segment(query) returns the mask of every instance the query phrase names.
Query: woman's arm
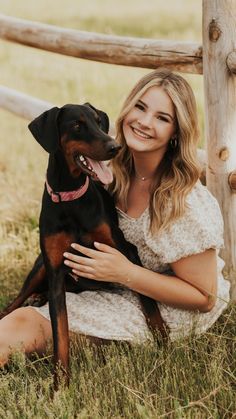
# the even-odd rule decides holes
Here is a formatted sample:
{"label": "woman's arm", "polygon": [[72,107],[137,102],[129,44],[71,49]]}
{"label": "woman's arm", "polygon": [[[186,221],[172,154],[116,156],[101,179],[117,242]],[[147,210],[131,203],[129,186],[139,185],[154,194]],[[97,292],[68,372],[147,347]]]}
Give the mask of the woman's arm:
{"label": "woman's arm", "polygon": [[172,269],[176,276],[168,276],[150,271],[146,269],[145,281],[143,276],[144,272],[137,267],[131,274],[128,286],[136,291],[149,296],[165,304],[178,308],[192,310],[197,309],[202,312],[209,312],[213,307],[216,300],[216,286],[217,282],[216,263],[216,250],[210,249],[202,253],[184,258],[171,264]]}
{"label": "woman's arm", "polygon": [[193,286],[197,289],[207,298],[207,302],[206,311],[210,311],[213,307],[216,301],[217,287],[217,258],[215,249],[209,249],[201,253],[184,258],[178,261],[171,264],[171,266],[177,277]]}
{"label": "woman's arm", "polygon": [[191,310],[197,309],[202,312],[207,312],[211,310],[215,302],[216,288],[216,251],[212,249],[207,250],[202,253],[184,258],[170,265],[176,276],[169,276],[157,273],[140,266],[135,265],[116,249],[101,243],[96,243],[95,246],[98,250],[91,249],[75,244],[72,247],[88,257],[78,256],[67,252],[64,256],[66,257],[65,264],[73,269],[74,274],[92,279],[108,282],[117,282],[128,287],[133,290],[173,307]]}

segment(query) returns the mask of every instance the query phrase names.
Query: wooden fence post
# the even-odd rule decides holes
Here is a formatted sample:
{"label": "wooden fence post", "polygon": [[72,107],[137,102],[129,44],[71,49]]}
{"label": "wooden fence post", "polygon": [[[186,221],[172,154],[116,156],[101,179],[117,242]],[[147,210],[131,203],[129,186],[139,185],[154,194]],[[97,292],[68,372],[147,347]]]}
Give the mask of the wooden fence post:
{"label": "wooden fence post", "polygon": [[234,186],[236,163],[236,76],[235,71],[236,65],[235,54],[236,44],[235,46],[236,23],[235,15],[236,11],[236,0],[203,0],[203,67],[205,98],[206,132],[207,146],[207,185],[209,189],[217,199],[220,205],[224,219],[225,229],[224,240],[225,238],[225,247],[221,254],[226,264],[226,269],[232,284],[232,298],[236,299],[236,195]]}

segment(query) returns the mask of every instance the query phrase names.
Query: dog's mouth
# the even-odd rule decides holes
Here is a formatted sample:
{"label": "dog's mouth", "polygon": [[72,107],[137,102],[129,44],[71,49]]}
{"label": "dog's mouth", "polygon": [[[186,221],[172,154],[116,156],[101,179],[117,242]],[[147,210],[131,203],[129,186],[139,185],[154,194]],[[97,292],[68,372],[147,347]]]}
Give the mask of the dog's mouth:
{"label": "dog's mouth", "polygon": [[77,165],[82,171],[91,177],[95,180],[99,181],[106,185],[111,183],[113,179],[113,177],[112,173],[110,169],[105,162],[101,161],[97,161],[82,155],[76,155],[74,158]]}

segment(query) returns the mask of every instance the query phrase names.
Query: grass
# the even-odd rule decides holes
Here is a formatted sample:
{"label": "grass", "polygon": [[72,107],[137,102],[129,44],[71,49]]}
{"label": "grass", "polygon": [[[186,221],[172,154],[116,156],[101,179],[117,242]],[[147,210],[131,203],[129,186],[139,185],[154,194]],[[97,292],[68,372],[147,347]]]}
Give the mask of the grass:
{"label": "grass", "polygon": [[[174,343],[164,343],[157,340],[153,343],[129,348],[123,343],[104,348],[101,352],[74,342],[71,349],[71,365],[72,377],[69,389],[61,390],[53,399],[49,396],[52,380],[52,357],[26,359],[20,354],[15,354],[7,369],[1,372],[0,391],[0,418],[148,418],[231,418],[236,416],[236,399],[235,395],[236,381],[236,310],[233,304],[215,325],[202,337],[193,337]],[[47,156],[29,134],[26,121],[0,110],[1,131],[0,142],[0,308],[14,297],[38,252],[38,220]],[[56,104],[89,101],[107,112],[113,121],[129,89],[148,70],[110,65],[66,57],[0,41],[1,84],[11,87]],[[167,39],[191,40],[201,42],[201,1],[181,0],[172,2],[133,0],[118,0],[91,0],[85,4],[80,0],[61,0],[50,2],[50,11],[46,0],[26,2],[0,0],[0,9],[2,13],[66,27],[123,35]],[[203,139],[204,120],[202,76],[186,76],[193,87],[197,100]]]}
{"label": "grass", "polygon": [[163,343],[157,339],[154,343],[130,347],[122,343],[103,348],[99,351],[85,345],[81,347],[77,341],[73,343],[71,351],[71,367],[72,375],[70,387],[65,390],[61,389],[51,400],[52,365],[50,356],[41,359],[37,357],[26,359],[19,353],[14,356],[8,370],[2,373],[0,388],[0,417],[11,418],[151,418],[232,418],[236,410],[235,386],[236,368],[235,352],[236,348],[235,333],[235,307],[232,307],[208,333],[201,337],[191,337],[177,343]]}

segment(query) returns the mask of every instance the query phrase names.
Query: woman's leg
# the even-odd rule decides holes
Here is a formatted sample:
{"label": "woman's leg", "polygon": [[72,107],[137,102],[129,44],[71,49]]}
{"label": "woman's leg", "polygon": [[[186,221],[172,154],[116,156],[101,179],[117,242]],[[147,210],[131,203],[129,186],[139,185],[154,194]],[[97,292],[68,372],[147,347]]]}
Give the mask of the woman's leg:
{"label": "woman's leg", "polygon": [[18,309],[17,309],[5,317],[0,322],[0,366],[2,367],[8,362],[9,356],[12,352],[19,350],[24,352],[27,354],[34,352],[43,353],[47,347],[47,343],[52,337],[51,322],[44,317],[33,308],[31,307],[23,307]]}

